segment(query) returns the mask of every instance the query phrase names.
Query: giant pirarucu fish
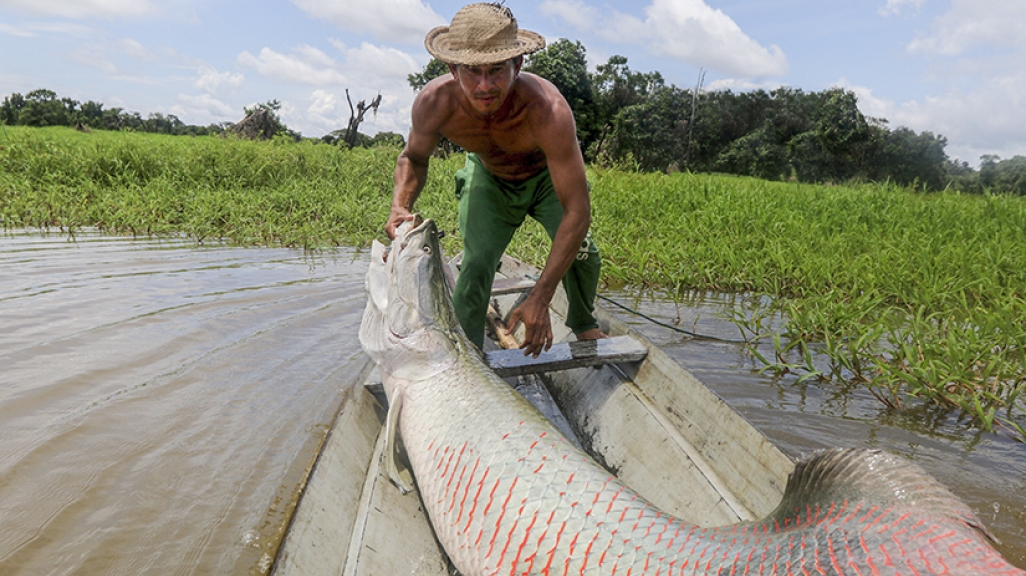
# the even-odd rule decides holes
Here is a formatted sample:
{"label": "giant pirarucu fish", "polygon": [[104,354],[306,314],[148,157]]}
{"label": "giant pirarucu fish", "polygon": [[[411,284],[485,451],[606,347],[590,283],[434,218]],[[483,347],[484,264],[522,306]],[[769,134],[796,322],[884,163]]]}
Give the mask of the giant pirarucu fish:
{"label": "giant pirarucu fish", "polygon": [[[423,501],[441,544],[463,576],[494,574],[825,574],[878,575],[901,574],[1026,574],[1008,563],[992,546],[988,534],[975,514],[949,491],[913,465],[878,451],[838,450],[821,453],[796,465],[778,508],[763,520],[705,529],[674,518],[654,507],[563,437],[547,419],[484,364],[476,348],[466,339],[453,312],[433,221],[402,226],[385,261],[385,247],[375,242],[367,278],[368,302],[360,332],[361,343],[378,366],[390,404],[386,427],[394,448],[396,432],[401,434]],[[401,486],[409,483],[390,460],[391,477]]]}

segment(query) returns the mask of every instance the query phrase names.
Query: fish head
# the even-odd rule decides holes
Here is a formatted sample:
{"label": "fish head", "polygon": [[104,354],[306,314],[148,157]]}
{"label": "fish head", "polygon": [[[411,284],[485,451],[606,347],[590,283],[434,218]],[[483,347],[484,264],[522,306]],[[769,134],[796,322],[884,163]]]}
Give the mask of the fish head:
{"label": "fish head", "polygon": [[429,378],[453,364],[466,342],[452,306],[451,291],[446,281],[437,225],[431,220],[415,220],[400,225],[389,250],[376,241],[372,246],[371,261],[366,280],[368,300],[360,332],[360,340],[364,349],[378,365],[384,379],[390,377],[405,380],[419,380]]}

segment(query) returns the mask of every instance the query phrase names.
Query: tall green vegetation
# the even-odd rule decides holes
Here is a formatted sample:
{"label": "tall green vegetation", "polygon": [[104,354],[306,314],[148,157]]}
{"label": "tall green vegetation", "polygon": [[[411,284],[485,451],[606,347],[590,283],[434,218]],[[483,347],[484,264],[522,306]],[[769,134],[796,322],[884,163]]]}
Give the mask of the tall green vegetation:
{"label": "tall green vegetation", "polygon": [[[767,369],[867,387],[882,401],[898,409],[923,402],[966,416],[984,428],[1001,427],[1026,438],[1026,408],[1021,393],[1026,383],[1026,214],[1026,199],[1010,195],[934,193],[888,184],[828,186],[720,175],[642,173],[592,166],[593,232],[603,251],[603,278],[609,284],[672,289],[755,293],[750,305],[738,308],[733,319],[746,336],[773,338],[777,355],[763,358]],[[315,248],[334,245],[363,245],[381,236],[391,194],[396,145],[348,150],[280,137],[265,143],[213,137],[186,138],[134,133],[10,127],[0,134],[0,224],[4,227],[52,227],[74,232],[85,225],[127,234],[186,234],[198,240],[227,239],[241,243]],[[459,247],[451,179],[463,163],[462,154],[434,161],[417,209],[441,222],[450,251]],[[536,264],[542,264],[550,244],[539,226],[528,226],[516,236],[510,252]],[[768,321],[783,316],[782,328]]]}
{"label": "tall green vegetation", "polygon": [[[186,138],[139,133],[95,131],[87,134],[64,128],[29,129],[9,127],[0,139],[0,221],[3,227],[52,227],[73,231],[86,225],[110,232],[142,235],[184,233],[199,240],[226,239],[245,244],[283,245],[308,248],[366,243],[380,231],[388,210],[396,148],[358,148],[343,154],[338,148],[309,141],[296,142],[285,134],[264,142],[209,136]],[[456,213],[440,198],[425,201],[425,209],[433,214]],[[443,170],[433,170],[432,181],[445,177]]]}

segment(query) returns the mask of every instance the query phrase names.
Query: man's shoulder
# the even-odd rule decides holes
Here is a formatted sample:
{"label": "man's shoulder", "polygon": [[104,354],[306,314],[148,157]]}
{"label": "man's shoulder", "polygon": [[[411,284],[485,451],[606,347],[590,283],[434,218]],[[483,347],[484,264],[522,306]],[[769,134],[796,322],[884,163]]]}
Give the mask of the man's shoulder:
{"label": "man's shoulder", "polygon": [[432,80],[423,88],[419,91],[414,100],[412,114],[412,118],[415,125],[419,123],[426,122],[439,125],[444,122],[456,106],[457,100],[454,90],[458,89],[458,84],[449,76],[442,76]]}
{"label": "man's shoulder", "polygon": [[554,103],[566,103],[565,99],[553,83],[542,77],[529,72],[521,72],[519,79],[519,85],[524,96],[528,101],[545,105],[550,105]]}
{"label": "man's shoulder", "polygon": [[458,84],[452,76],[447,74],[447,75],[436,77],[425,85],[418,93],[415,98],[415,101],[430,101],[434,104],[443,103],[454,99],[454,90],[458,89]]}
{"label": "man's shoulder", "polygon": [[520,78],[521,96],[529,108],[529,115],[533,120],[547,123],[566,119],[567,115],[572,118],[572,113],[568,103],[556,86],[544,78],[530,73],[522,73]]}

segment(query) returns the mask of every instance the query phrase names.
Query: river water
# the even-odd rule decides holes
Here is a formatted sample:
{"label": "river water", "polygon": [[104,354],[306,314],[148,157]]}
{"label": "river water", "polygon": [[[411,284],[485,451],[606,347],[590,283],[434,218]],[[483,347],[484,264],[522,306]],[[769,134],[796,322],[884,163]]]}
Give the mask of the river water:
{"label": "river water", "polygon": [[[303,475],[341,400],[341,391],[355,382],[352,368],[362,353],[356,337],[364,303],[363,279],[368,254],[348,248],[315,256],[288,249],[199,246],[185,239],[137,240],[89,234],[69,236],[19,232],[0,237],[0,574],[243,574],[264,572],[286,525]],[[1015,564],[1026,566],[1026,446],[993,434],[971,433],[945,417],[888,414],[871,395],[756,373],[757,364],[739,345],[691,339],[622,311],[618,313],[721,395],[790,456],[829,446],[870,446],[906,455],[943,481],[972,506],[1003,542],[1001,549]],[[679,306],[659,294],[640,297],[620,293],[609,295],[663,321],[680,318],[681,326],[702,333],[736,338],[737,330],[722,315],[738,301],[726,296],[707,296]]]}

